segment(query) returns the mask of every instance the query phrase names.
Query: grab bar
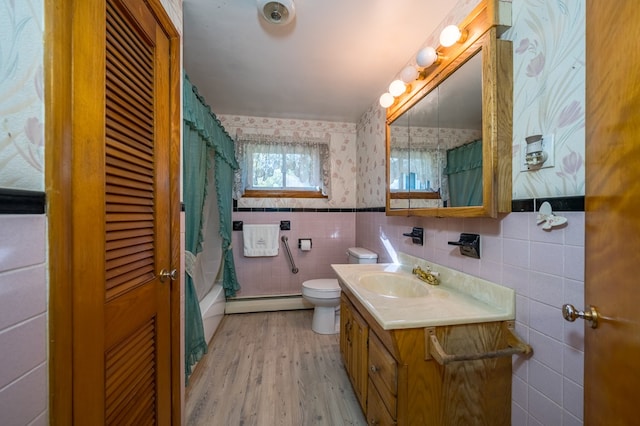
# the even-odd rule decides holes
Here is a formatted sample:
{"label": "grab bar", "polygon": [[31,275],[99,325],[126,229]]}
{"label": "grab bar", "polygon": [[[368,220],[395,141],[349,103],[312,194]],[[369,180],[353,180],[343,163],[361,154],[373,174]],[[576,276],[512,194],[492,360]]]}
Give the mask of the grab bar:
{"label": "grab bar", "polygon": [[288,238],[285,236],[281,236],[281,240],[284,244],[286,251],[287,256],[292,266],[291,270],[293,274],[297,274],[299,270],[298,269],[295,264],[288,243]]}

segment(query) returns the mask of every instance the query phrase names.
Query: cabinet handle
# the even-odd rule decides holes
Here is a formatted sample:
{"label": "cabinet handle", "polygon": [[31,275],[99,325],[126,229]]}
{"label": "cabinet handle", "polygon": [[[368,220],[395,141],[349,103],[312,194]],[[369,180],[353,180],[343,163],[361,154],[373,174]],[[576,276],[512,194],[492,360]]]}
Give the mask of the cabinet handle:
{"label": "cabinet handle", "polygon": [[370,367],[370,371],[373,373],[377,373],[379,370],[377,366],[376,368],[376,366],[372,364]]}

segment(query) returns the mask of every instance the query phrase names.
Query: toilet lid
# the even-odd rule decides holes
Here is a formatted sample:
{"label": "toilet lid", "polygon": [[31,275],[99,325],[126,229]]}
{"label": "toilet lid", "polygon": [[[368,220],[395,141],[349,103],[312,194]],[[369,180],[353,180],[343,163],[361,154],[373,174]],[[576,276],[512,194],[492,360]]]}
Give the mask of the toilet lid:
{"label": "toilet lid", "polygon": [[333,291],[340,290],[339,284],[337,279],[316,279],[312,280],[305,281],[301,284],[304,288],[311,289],[318,291],[324,291],[328,292]]}

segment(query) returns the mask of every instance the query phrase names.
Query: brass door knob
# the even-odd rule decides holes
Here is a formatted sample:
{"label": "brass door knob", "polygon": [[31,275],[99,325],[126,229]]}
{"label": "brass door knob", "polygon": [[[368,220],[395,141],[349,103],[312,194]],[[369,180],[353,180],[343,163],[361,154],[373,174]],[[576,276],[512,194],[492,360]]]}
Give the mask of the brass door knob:
{"label": "brass door knob", "polygon": [[591,328],[597,328],[598,324],[598,319],[599,315],[596,308],[593,306],[589,306],[589,310],[581,311],[577,310],[573,305],[569,304],[564,304],[562,308],[563,316],[566,321],[572,322],[579,318],[581,318],[591,323]]}
{"label": "brass door knob", "polygon": [[166,282],[167,280],[174,281],[176,280],[177,276],[177,270],[175,269],[170,270],[172,271],[168,271],[164,269],[162,269],[159,274],[160,281],[162,282]]}

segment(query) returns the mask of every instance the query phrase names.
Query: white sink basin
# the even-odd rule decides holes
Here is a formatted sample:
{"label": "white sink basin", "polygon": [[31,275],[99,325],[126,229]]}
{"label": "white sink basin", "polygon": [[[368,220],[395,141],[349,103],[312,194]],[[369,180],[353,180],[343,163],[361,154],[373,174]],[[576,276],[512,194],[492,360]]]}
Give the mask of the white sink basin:
{"label": "white sink basin", "polygon": [[365,274],[358,278],[358,286],[366,290],[383,296],[397,298],[408,298],[427,297],[431,291],[426,284],[414,276],[402,273],[382,272]]}

